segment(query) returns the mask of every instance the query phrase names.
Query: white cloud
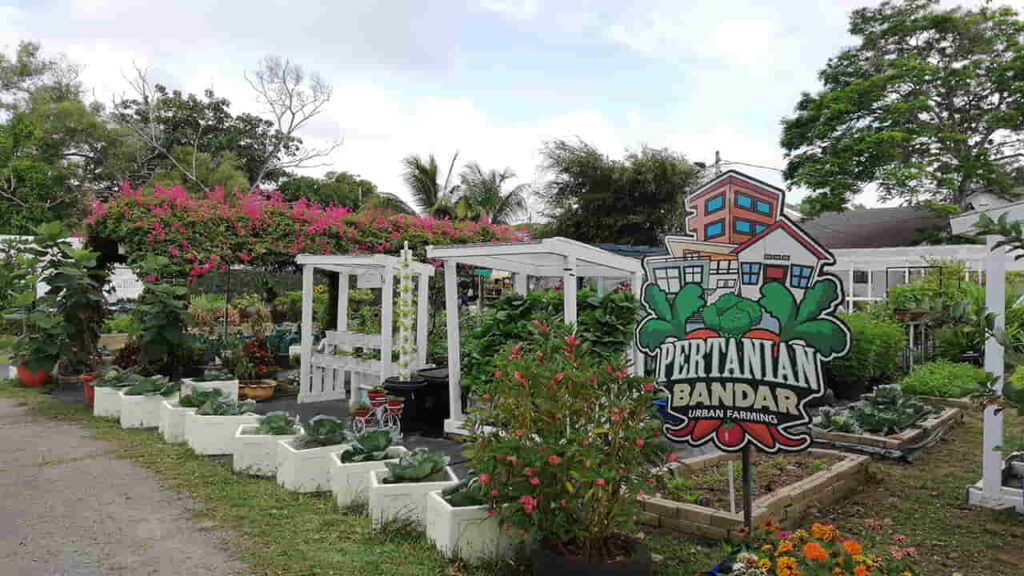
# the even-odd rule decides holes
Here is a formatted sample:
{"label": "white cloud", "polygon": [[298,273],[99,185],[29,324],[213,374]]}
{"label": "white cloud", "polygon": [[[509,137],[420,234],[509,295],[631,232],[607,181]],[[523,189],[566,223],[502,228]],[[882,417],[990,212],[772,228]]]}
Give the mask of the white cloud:
{"label": "white cloud", "polygon": [[518,20],[530,20],[537,16],[540,10],[540,0],[480,0],[480,6],[485,9],[503,16]]}

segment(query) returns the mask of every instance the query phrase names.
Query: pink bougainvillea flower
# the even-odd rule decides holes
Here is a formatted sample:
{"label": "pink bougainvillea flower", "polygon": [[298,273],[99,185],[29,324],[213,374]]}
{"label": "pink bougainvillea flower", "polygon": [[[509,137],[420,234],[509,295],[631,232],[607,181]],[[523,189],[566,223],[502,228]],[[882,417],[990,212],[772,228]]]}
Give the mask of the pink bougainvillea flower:
{"label": "pink bougainvillea flower", "polygon": [[529,479],[529,483],[532,485],[536,485],[535,486],[540,484],[540,479],[534,476]]}
{"label": "pink bougainvillea flower", "polygon": [[559,459],[557,455],[552,455],[548,457],[548,463],[551,465],[556,465],[559,463]]}
{"label": "pink bougainvillea flower", "polygon": [[151,274],[146,276],[146,278],[145,278],[147,282],[153,283],[157,281],[157,277],[155,275]]}
{"label": "pink bougainvillea flower", "polygon": [[603,486],[605,485],[605,481],[603,478],[599,478],[596,480],[596,484],[599,486]]}

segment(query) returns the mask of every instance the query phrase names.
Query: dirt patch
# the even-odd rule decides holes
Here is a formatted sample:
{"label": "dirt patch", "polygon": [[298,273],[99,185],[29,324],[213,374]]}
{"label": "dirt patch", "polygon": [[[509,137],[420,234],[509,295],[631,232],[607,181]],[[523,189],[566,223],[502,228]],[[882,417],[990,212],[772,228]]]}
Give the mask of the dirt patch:
{"label": "dirt patch", "polygon": [[0,563],[4,574],[31,575],[119,576],[196,574],[219,576],[250,573],[244,565],[233,560],[223,545],[225,533],[198,529],[186,514],[192,503],[188,497],[163,490],[148,472],[125,460],[110,457],[117,446],[95,440],[81,426],[33,417],[13,400],[0,400],[1,444],[0,457],[0,543]]}
{"label": "dirt patch", "polygon": [[[822,471],[841,459],[837,456],[803,453],[796,454],[770,455],[755,453],[753,457],[753,499],[757,499]],[[730,510],[729,479],[729,466],[726,461],[687,477],[674,477],[666,479],[663,496],[672,500],[723,510]],[[739,461],[735,461],[734,476],[737,512],[742,510],[742,468]]]}

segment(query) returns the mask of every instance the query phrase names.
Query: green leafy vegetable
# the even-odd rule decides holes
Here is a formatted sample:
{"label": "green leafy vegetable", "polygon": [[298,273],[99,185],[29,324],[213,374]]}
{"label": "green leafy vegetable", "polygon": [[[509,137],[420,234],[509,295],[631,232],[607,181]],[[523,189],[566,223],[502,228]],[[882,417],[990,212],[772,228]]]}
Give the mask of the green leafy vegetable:
{"label": "green leafy vegetable", "polygon": [[642,349],[652,352],[670,337],[683,338],[686,333],[686,321],[705,305],[703,290],[698,284],[687,284],[675,295],[670,306],[667,296],[657,284],[648,284],[644,290],[643,301],[655,316],[646,318],[639,328],[639,344]]}
{"label": "green leafy vegetable", "polygon": [[471,507],[482,506],[486,504],[483,487],[479,481],[478,477],[474,476],[461,481],[456,485],[442,491],[442,496],[447,503],[453,507]]}
{"label": "green leafy vegetable", "polygon": [[830,309],[839,298],[838,289],[834,280],[827,278],[816,282],[806,291],[798,306],[792,293],[782,284],[775,282],[767,283],[761,287],[761,298],[757,301],[765,311],[779,321],[779,336],[781,341],[801,340],[827,358],[846,349],[848,345],[848,334],[833,317],[818,318]]}
{"label": "green leafy vegetable", "polygon": [[263,417],[256,431],[256,434],[265,435],[291,435],[296,433],[298,422],[298,418],[285,411],[277,411],[269,413]]}
{"label": "green leafy vegetable", "polygon": [[345,463],[358,462],[378,461],[395,458],[386,451],[391,445],[393,437],[389,430],[381,429],[377,430],[367,430],[356,436],[354,443],[341,453],[341,461]]}
{"label": "green leafy vegetable", "polygon": [[223,392],[218,389],[211,389],[203,390],[193,388],[191,392],[183,396],[179,400],[179,406],[185,408],[198,408],[209,402],[216,402],[222,398]]}
{"label": "green leafy vegetable", "polygon": [[319,415],[311,419],[304,427],[304,433],[295,442],[296,448],[305,449],[344,444],[351,441],[351,434],[347,429],[344,421],[330,416]]}
{"label": "green leafy vegetable", "polygon": [[398,462],[384,462],[389,474],[382,481],[387,484],[412,483],[441,479],[442,473],[449,460],[442,452],[421,448],[405,454],[401,456]]}
{"label": "green leafy vegetable", "polygon": [[124,393],[127,396],[153,396],[157,395],[164,396],[168,396],[178,391],[179,387],[178,383],[172,383],[168,382],[167,378],[162,376],[141,378],[127,388]]}
{"label": "green leafy vegetable", "polygon": [[706,327],[724,336],[733,338],[741,336],[760,323],[764,312],[758,303],[733,294],[724,294],[713,303],[703,308],[701,315]]}
{"label": "green leafy vegetable", "polygon": [[250,400],[239,402],[221,399],[214,399],[208,401],[198,408],[196,412],[197,415],[212,416],[233,416],[245,414],[251,412],[255,407],[255,402]]}
{"label": "green leafy vegetable", "polygon": [[878,386],[873,393],[864,396],[862,400],[846,408],[835,410],[823,409],[818,427],[827,431],[848,432],[854,433],[863,432],[872,434],[889,435],[903,432],[938,412],[915,397],[904,395],[898,385]]}

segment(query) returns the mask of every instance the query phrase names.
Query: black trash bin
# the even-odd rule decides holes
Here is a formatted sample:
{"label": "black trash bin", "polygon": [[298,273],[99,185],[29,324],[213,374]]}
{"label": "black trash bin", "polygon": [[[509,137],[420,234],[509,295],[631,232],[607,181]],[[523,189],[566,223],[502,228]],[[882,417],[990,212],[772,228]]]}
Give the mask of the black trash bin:
{"label": "black trash bin", "polygon": [[426,381],[422,378],[414,376],[407,380],[400,380],[396,377],[387,378],[383,385],[384,389],[392,395],[403,398],[404,404],[401,419],[401,428],[403,433],[417,433],[422,431],[424,427],[421,415],[423,411],[424,397],[424,390],[427,386]]}
{"label": "black trash bin", "polygon": [[450,415],[449,371],[447,366],[419,370],[418,373],[424,381],[426,385],[421,393],[424,401],[421,405],[422,413],[420,417],[423,424],[423,435],[439,437],[444,435],[444,422]]}

